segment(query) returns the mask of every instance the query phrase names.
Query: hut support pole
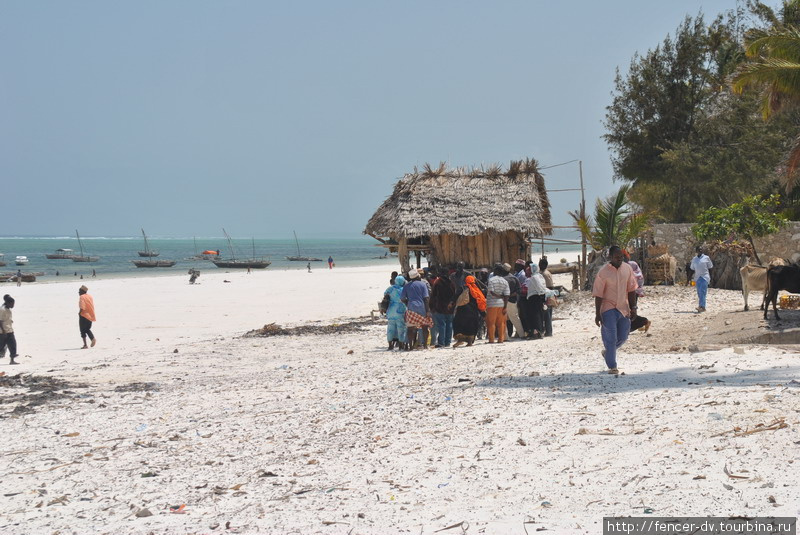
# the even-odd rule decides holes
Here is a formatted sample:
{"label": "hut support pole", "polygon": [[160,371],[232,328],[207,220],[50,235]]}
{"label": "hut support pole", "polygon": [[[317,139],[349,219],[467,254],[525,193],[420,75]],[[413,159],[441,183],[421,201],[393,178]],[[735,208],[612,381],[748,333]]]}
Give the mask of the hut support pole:
{"label": "hut support pole", "polygon": [[421,256],[422,256],[420,251],[415,251],[416,261],[416,265],[417,269],[420,269],[421,267]]}
{"label": "hut support pole", "polygon": [[407,244],[407,238],[403,237],[398,239],[398,255],[401,267],[402,272],[406,273],[410,270],[409,259]]}
{"label": "hut support pole", "polygon": [[[579,280],[581,289],[586,287],[587,265],[587,247],[586,238],[581,232],[582,238],[581,237],[582,245],[581,249],[582,253],[580,267],[580,275]],[[582,169],[582,161],[579,161],[580,190],[581,192],[581,208],[582,212],[581,217],[586,219],[585,208],[584,187]]]}

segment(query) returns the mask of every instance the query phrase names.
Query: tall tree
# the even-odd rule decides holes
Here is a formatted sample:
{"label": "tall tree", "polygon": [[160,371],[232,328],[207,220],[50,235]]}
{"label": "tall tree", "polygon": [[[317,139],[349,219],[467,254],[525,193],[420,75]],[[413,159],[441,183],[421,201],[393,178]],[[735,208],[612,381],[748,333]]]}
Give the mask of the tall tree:
{"label": "tall tree", "polygon": [[[750,61],[741,64],[733,81],[733,90],[740,94],[749,88],[757,88],[761,94],[761,112],[766,121],[777,112],[796,111],[800,105],[800,26],[800,2],[796,1],[784,2],[780,18],[766,6],[759,4],[759,11],[772,25],[768,28],[755,28],[748,31],[746,53]],[[800,166],[800,136],[796,136],[789,147],[785,163],[785,170],[780,174],[782,184],[788,194],[797,185],[798,173]]]}
{"label": "tall tree", "polygon": [[[749,194],[769,194],[776,189],[776,168],[785,149],[787,132],[793,132],[795,121],[791,116],[765,125],[759,118],[757,98],[731,94],[727,79],[745,57],[739,38],[740,17],[730,12],[706,27],[701,16],[685,19],[676,31],[674,38],[668,36],[660,46],[643,56],[635,55],[626,77],[618,73],[613,101],[607,109],[605,124],[616,178],[632,183],[630,198],[660,219],[675,222],[693,221],[707,206],[730,204]],[[760,20],[765,17],[755,12],[755,3],[749,7]]]}

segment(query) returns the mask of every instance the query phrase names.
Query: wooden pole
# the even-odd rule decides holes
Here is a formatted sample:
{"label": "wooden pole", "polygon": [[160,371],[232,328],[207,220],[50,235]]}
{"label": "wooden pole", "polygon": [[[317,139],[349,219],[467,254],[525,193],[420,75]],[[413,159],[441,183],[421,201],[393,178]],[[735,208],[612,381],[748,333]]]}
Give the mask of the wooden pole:
{"label": "wooden pole", "polygon": [[407,244],[407,238],[403,237],[398,239],[398,256],[400,263],[402,272],[406,273],[410,270],[409,259]]}
{"label": "wooden pole", "polygon": [[[582,253],[580,271],[580,284],[581,288],[586,288],[587,252],[587,247],[586,238],[581,232],[581,240],[582,244],[581,249]],[[580,192],[581,190],[581,209],[582,213],[581,216],[584,220],[586,218],[585,207],[585,199],[584,195],[585,191],[584,186],[582,170],[582,161],[579,160]]]}

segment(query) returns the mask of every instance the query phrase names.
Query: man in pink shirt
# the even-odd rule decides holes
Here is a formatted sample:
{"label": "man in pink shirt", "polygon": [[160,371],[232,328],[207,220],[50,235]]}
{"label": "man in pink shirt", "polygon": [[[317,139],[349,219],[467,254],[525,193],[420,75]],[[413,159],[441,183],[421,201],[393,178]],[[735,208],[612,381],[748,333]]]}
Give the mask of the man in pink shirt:
{"label": "man in pink shirt", "polygon": [[594,281],[592,294],[595,298],[596,315],[595,320],[596,325],[601,327],[601,334],[604,346],[603,356],[611,374],[618,374],[616,352],[627,340],[630,330],[631,319],[635,319],[637,309],[636,305],[637,301],[636,290],[638,286],[632,269],[624,260],[622,250],[616,246],[609,247],[610,262],[601,268]]}

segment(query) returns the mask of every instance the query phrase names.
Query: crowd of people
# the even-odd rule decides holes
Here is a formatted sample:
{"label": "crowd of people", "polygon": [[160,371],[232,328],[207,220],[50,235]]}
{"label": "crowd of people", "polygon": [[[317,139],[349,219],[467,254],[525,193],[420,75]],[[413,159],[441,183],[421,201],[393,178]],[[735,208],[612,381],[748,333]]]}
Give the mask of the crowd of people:
{"label": "crowd of people", "polygon": [[546,336],[552,336],[552,309],[556,306],[560,289],[554,286],[546,258],[542,258],[537,264],[519,259],[514,266],[497,263],[491,272],[485,268],[473,273],[466,270],[463,261],[451,269],[441,268],[410,269],[407,273],[392,272],[389,288],[385,290],[381,308],[388,320],[387,333],[388,349],[410,350],[432,346],[436,348],[470,346],[485,336],[487,343],[502,343],[513,337],[524,339],[541,339]]}

